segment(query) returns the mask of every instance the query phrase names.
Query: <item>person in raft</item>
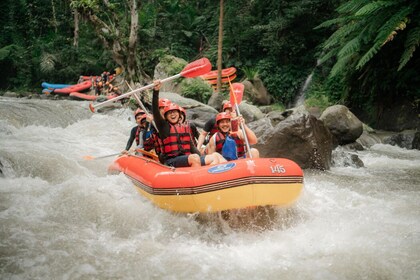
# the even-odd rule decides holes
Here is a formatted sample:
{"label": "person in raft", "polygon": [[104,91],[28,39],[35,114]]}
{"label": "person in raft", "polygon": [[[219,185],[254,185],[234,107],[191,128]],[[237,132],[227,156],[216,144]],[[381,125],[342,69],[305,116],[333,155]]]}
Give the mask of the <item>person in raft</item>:
{"label": "person in raft", "polygon": [[[206,143],[206,140],[205,142],[207,135],[209,139],[218,131],[218,127],[216,123],[216,116],[214,116],[206,122],[203,129],[200,134],[198,138],[197,147],[200,151],[202,153],[208,153],[205,147],[202,146]],[[224,112],[231,113],[232,117],[235,117],[236,115],[235,111],[232,105],[229,101],[224,101],[223,104],[221,112]]]}
{"label": "person in raft", "polygon": [[[163,144],[155,127],[151,126],[148,133],[150,137],[146,137],[148,138],[144,141],[144,149],[145,151],[149,151],[154,150],[159,159],[159,160],[163,165],[164,161],[164,160],[162,156],[162,148]],[[168,99],[164,98],[159,98],[158,104],[159,112],[162,118],[164,118],[164,108],[170,104],[172,102]],[[153,121],[153,116],[151,118]]]}
{"label": "person in raft", "polygon": [[126,148],[122,152],[122,154],[127,154],[132,145],[135,139],[137,145],[136,149],[143,149],[143,144],[146,140],[146,133],[145,133],[147,126],[147,122],[151,120],[151,115],[146,114],[144,111],[139,108],[134,112],[134,114],[137,125],[131,129],[130,136],[127,142]]}
{"label": "person in raft", "polygon": [[187,120],[187,116],[186,111],[183,107],[179,107],[181,112],[179,120],[180,124],[185,123],[191,127],[192,134],[191,137],[193,140],[194,145],[197,147],[197,140],[200,134],[195,124],[194,123]]}
{"label": "person in raft", "polygon": [[158,108],[159,90],[162,83],[158,80],[154,82],[153,98],[152,101],[153,117],[159,132],[159,136],[163,144],[162,151],[163,161],[165,165],[176,167],[197,167],[207,165],[211,165],[227,161],[219,154],[215,153],[211,155],[204,156],[200,156],[199,152],[193,144],[191,137],[191,129],[189,125],[184,123],[179,123],[180,111],[179,106],[173,103],[172,103],[164,108],[164,118],[160,115]]}
{"label": "person in raft", "polygon": [[[245,140],[243,132],[239,130],[235,132],[232,129],[231,120],[232,118],[230,114],[225,112],[221,112],[216,117],[216,123],[218,127],[218,131],[213,135],[209,142],[207,146],[208,152],[210,154],[214,152],[220,153],[225,159],[229,161],[241,158],[250,157],[246,150]],[[247,137],[250,145],[256,144],[258,140],[254,132],[245,125],[244,120],[241,116],[237,117],[239,123],[243,124],[245,131]],[[259,152],[256,148],[251,148],[251,152],[252,158],[259,158]]]}

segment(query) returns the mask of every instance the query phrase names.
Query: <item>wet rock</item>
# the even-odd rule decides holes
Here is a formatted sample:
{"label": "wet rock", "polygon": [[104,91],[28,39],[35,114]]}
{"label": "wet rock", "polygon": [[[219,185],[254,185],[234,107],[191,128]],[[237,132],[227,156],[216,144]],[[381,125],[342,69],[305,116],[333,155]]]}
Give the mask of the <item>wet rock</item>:
{"label": "wet rock", "polygon": [[415,136],[416,132],[411,130],[407,131],[404,131],[400,133],[395,134],[388,137],[384,138],[383,143],[401,147],[401,148],[412,149],[415,138]]}
{"label": "wet rock", "polygon": [[275,126],[280,122],[284,120],[285,120],[285,116],[281,113],[283,112],[276,111],[272,111],[267,114],[266,117],[270,119],[272,125]]}
{"label": "wet rock", "polygon": [[343,145],[354,142],[358,139],[363,132],[363,125],[361,121],[346,107],[342,105],[333,105],[335,106],[328,107],[322,114],[320,118],[328,128],[331,132],[337,141],[338,145]]}
{"label": "wet rock", "polygon": [[364,167],[364,163],[363,162],[358,156],[358,155],[341,150],[334,150],[332,153],[332,164],[333,166],[342,167],[352,167],[359,168]]}
{"label": "wet rock", "polygon": [[420,132],[416,132],[414,136],[413,142],[412,143],[412,147],[413,149],[417,149],[420,150]]}
{"label": "wet rock", "polygon": [[1,161],[0,162],[0,177],[5,177],[2,168],[3,170],[3,165]]}
{"label": "wet rock", "polygon": [[330,168],[331,162],[331,156],[333,147],[332,136],[330,132],[323,122],[310,115],[300,114],[293,114],[273,127],[269,119],[265,118],[248,125],[256,134],[260,141],[254,147],[259,149],[261,157],[272,157],[287,158],[293,160],[303,168],[308,168],[324,170]]}
{"label": "wet rock", "polygon": [[241,115],[242,115],[247,123],[250,122],[258,120],[264,117],[264,115],[261,111],[257,106],[252,105],[245,101],[243,101],[239,106],[240,111]]}
{"label": "wet rock", "polygon": [[260,78],[254,78],[252,81],[248,80],[243,81],[244,87],[244,95],[245,99],[250,101],[254,104],[261,105],[269,105],[271,102],[272,98],[268,93]]}
{"label": "wet rock", "polygon": [[6,91],[3,95],[3,97],[8,97],[17,98],[18,96],[18,94],[14,92],[8,91]]}
{"label": "wet rock", "polygon": [[168,92],[160,92],[160,98],[167,98],[173,102],[185,108],[187,113],[187,119],[192,120],[197,126],[202,128],[207,121],[216,115],[218,111],[212,107],[189,98],[184,97],[176,93]]}

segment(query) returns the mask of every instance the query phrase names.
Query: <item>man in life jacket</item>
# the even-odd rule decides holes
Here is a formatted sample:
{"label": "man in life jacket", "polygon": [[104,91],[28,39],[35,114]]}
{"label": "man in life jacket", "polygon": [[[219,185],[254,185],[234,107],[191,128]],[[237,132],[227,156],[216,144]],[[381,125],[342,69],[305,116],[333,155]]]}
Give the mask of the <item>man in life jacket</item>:
{"label": "man in life jacket", "polygon": [[131,129],[130,136],[127,143],[125,150],[122,151],[122,154],[127,154],[132,145],[135,139],[136,142],[137,148],[143,149],[144,143],[146,139],[146,136],[145,131],[147,126],[147,122],[151,120],[151,115],[146,114],[144,111],[139,108],[134,112],[134,114],[137,125]]}
{"label": "man in life jacket", "polygon": [[197,167],[206,165],[217,164],[225,161],[220,154],[216,154],[204,156],[200,156],[199,152],[193,143],[191,136],[191,129],[189,125],[184,123],[179,123],[180,111],[179,106],[173,103],[165,107],[164,112],[164,117],[161,116],[158,109],[159,91],[161,84],[159,80],[154,82],[153,99],[152,98],[153,117],[159,132],[159,137],[163,144],[162,149],[163,161],[165,165],[176,167]]}
{"label": "man in life jacket", "polygon": [[191,128],[192,133],[191,137],[193,140],[195,146],[197,147],[197,140],[200,134],[196,126],[193,122],[190,122],[187,118],[186,110],[182,107],[180,105],[180,115],[179,122],[188,124]]}
{"label": "man in life jacket", "polygon": [[[216,123],[218,127],[218,131],[213,135],[208,144],[208,153],[210,154],[214,152],[220,153],[227,161],[234,160],[240,158],[250,157],[247,151],[246,152],[245,138],[243,133],[240,129],[236,132],[232,132],[231,121],[232,117],[230,113],[223,112],[216,115]],[[256,144],[258,140],[254,132],[245,125],[244,120],[240,115],[238,118],[239,123],[243,124],[245,131],[247,137],[250,145]],[[259,152],[256,148],[251,148],[251,152],[252,158],[259,158]]]}
{"label": "man in life jacket", "polygon": [[[199,136],[197,143],[197,147],[200,151],[202,153],[207,153],[206,148],[203,148],[203,144],[207,143],[206,142],[207,135],[209,139],[218,131],[218,127],[216,123],[216,116],[214,116],[205,123],[204,127]],[[224,112],[231,113],[232,117],[235,117],[236,115],[235,111],[232,105],[229,101],[225,101],[223,104],[221,112]]]}
{"label": "man in life jacket", "polygon": [[[144,142],[144,149],[145,151],[149,151],[154,150],[159,159],[159,160],[163,165],[164,161],[162,157],[162,148],[163,144],[155,127],[151,125],[153,120],[153,114],[151,117],[151,121],[149,124],[149,129],[146,136],[147,139]],[[162,118],[164,118],[164,111],[165,107],[172,103],[171,102],[170,100],[165,98],[159,98],[158,105],[159,112]]]}

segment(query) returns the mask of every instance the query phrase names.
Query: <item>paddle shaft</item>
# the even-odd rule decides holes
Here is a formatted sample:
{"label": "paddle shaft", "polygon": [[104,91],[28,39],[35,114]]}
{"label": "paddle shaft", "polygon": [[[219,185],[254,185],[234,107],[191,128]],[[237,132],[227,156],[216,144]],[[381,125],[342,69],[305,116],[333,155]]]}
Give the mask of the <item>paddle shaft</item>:
{"label": "paddle shaft", "polygon": [[[246,132],[245,128],[242,122],[241,122],[240,126],[244,136],[245,142],[249,155],[250,158],[252,158],[251,150],[248,138]],[[240,112],[237,97],[235,91],[231,83],[230,79],[229,78],[229,83],[231,91],[231,94],[233,94],[233,97],[235,106],[237,113],[238,116],[240,116]],[[238,101],[241,102],[242,100]]]}
{"label": "paddle shaft", "polygon": [[[243,133],[246,145],[249,155],[250,158],[252,158],[251,150],[249,142],[244,125],[241,121],[240,126]],[[235,101],[235,106],[239,117],[240,114],[239,107],[237,103]],[[235,99],[236,101],[236,96]]]}
{"label": "paddle shaft", "polygon": [[[138,103],[142,109],[142,110],[148,114],[149,113],[147,109],[144,105],[141,100],[137,94],[138,93],[135,93],[133,94]],[[152,124],[156,130],[158,132],[159,132],[155,123],[154,120],[152,120]],[[130,85],[129,85],[127,81],[125,81],[127,85],[130,89],[131,91],[132,89]]]}
{"label": "paddle shaft", "polygon": [[[95,109],[114,102],[124,98],[128,97],[133,94],[149,89],[154,87],[154,84],[150,84],[134,90],[116,97],[106,101],[90,106],[90,108],[94,110]],[[175,75],[161,80],[161,83],[167,82],[173,80],[182,76],[182,74],[180,73]]]}
{"label": "paddle shaft", "polygon": [[116,153],[112,154],[103,156],[88,158],[90,159],[85,158],[85,159],[90,160],[94,160],[106,158],[111,157],[112,157],[122,154],[120,153]]}

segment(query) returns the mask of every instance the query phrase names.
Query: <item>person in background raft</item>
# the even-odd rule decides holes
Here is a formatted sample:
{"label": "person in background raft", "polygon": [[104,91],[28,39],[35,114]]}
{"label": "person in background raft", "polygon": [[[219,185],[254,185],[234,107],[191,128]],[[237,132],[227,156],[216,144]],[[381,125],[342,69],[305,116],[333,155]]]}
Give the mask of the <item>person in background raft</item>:
{"label": "person in background raft", "polygon": [[[197,146],[201,153],[207,153],[205,148],[202,147],[205,142],[206,137],[208,136],[209,140],[218,130],[218,128],[216,122],[216,116],[214,116],[205,123],[204,127],[199,136]],[[236,115],[235,111],[232,105],[229,101],[224,101],[221,112],[224,112],[231,113],[232,117],[235,117]]]}
{"label": "person in background raft", "polygon": [[145,132],[147,125],[148,118],[150,120],[151,116],[146,114],[144,111],[138,108],[135,112],[134,114],[137,125],[131,129],[130,136],[127,143],[125,150],[122,151],[122,154],[127,154],[132,145],[135,139],[137,145],[136,149],[143,149],[143,144],[146,139],[146,135]]}
{"label": "person in background raft", "polygon": [[[246,151],[245,139],[242,131],[240,130],[234,132],[232,131],[231,118],[232,118],[230,114],[225,112],[221,112],[216,117],[216,123],[218,127],[218,132],[215,133],[209,141],[207,147],[209,155],[214,152],[220,153],[228,161],[240,158],[250,157]],[[248,139],[250,145],[256,144],[258,140],[254,132],[245,125],[244,120],[240,115],[238,118],[239,126],[241,122],[244,126],[245,132]],[[259,152],[256,148],[251,148],[251,152],[252,158],[259,158]]]}
{"label": "person in background raft", "polygon": [[200,156],[198,150],[193,144],[191,137],[191,130],[190,126],[184,123],[179,123],[180,111],[179,106],[173,103],[165,107],[164,112],[164,118],[160,115],[158,108],[159,91],[161,84],[160,80],[154,82],[153,99],[152,98],[153,117],[159,132],[159,136],[163,143],[162,150],[163,161],[165,165],[176,167],[197,167],[207,165],[211,165],[227,161],[219,154],[215,153],[211,155],[204,156]]}

